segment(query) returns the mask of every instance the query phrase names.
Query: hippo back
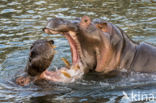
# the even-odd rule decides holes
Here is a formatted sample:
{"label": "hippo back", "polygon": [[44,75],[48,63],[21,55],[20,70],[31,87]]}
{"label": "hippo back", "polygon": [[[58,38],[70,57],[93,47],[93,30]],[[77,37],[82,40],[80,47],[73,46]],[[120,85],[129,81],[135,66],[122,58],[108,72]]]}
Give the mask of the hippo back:
{"label": "hippo back", "polygon": [[134,71],[139,72],[154,73],[156,73],[156,47],[153,46],[145,43],[141,43],[141,44],[137,46],[137,49],[134,60],[133,61],[131,67]]}

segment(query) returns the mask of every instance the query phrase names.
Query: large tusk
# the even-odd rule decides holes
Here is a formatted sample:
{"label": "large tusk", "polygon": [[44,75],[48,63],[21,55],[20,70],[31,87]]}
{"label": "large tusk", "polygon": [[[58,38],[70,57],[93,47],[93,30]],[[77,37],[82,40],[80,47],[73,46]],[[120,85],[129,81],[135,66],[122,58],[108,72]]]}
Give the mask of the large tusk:
{"label": "large tusk", "polygon": [[65,74],[63,75],[69,78],[71,78],[71,75],[65,71],[63,70],[62,69],[61,73]]}
{"label": "large tusk", "polygon": [[63,58],[60,59],[65,63],[65,64],[67,68],[70,68],[70,64],[67,59]]}

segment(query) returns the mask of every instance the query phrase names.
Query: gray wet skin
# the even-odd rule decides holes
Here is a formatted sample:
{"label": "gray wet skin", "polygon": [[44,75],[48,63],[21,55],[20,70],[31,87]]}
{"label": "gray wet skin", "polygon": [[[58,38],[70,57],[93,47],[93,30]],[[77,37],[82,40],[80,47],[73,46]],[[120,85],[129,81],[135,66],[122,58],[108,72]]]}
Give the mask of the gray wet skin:
{"label": "gray wet skin", "polygon": [[[86,16],[85,16],[78,22],[74,22],[58,18],[54,18],[48,21],[47,25],[44,29],[44,33],[45,32],[49,34],[62,34],[68,39],[69,43],[73,44],[74,45],[70,45],[72,54],[73,65],[78,64],[75,62],[79,61],[82,65],[84,70],[84,72],[88,72],[90,70],[96,70],[94,71],[105,73],[105,74],[115,70],[127,69],[129,71],[152,73],[156,72],[156,47],[153,46],[145,43],[138,44],[129,39],[125,32],[115,25],[105,21],[96,21],[92,22],[90,18]],[[73,56],[77,56],[79,58],[75,60]],[[76,49],[76,53],[72,53],[75,51],[72,51]],[[71,39],[73,40],[69,41],[69,38]]]}
{"label": "gray wet skin", "polygon": [[29,59],[27,63],[27,65],[25,69],[25,70],[30,76],[34,76],[39,75],[45,71],[50,65],[53,59],[55,52],[54,54],[54,50],[53,46],[54,42],[53,40],[46,40],[40,39],[42,40],[38,40],[33,43],[30,49]]}
{"label": "gray wet skin", "polygon": [[53,47],[54,41],[52,40],[44,40],[40,39],[42,40],[38,40],[33,43],[30,49],[30,52],[28,61],[26,66],[25,71],[23,74],[16,78],[16,83],[19,85],[24,86],[29,84],[30,82],[35,81],[41,78],[42,79],[41,77],[44,77],[40,74],[43,74],[46,70],[47,72],[47,70],[51,63],[53,59],[55,53],[54,46]]}

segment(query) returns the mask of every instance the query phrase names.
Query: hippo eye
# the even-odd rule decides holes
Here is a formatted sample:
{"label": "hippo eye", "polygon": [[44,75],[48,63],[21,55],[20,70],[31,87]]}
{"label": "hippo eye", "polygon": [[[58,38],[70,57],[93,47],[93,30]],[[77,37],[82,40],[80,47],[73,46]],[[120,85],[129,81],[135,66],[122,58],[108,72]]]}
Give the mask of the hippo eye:
{"label": "hippo eye", "polygon": [[48,41],[53,44],[54,44],[54,41],[52,40]]}
{"label": "hippo eye", "polygon": [[30,56],[29,58],[29,62],[31,62],[32,58]]}
{"label": "hippo eye", "polygon": [[31,50],[33,48],[33,44],[30,48]]}
{"label": "hippo eye", "polygon": [[36,52],[32,51],[31,50],[30,57],[30,58],[34,58],[37,54]]}

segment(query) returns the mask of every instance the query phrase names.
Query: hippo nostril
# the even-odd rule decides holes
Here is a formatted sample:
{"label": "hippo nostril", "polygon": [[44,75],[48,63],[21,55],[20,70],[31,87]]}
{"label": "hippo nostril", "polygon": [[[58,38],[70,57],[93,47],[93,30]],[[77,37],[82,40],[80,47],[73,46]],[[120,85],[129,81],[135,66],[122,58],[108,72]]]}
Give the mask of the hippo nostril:
{"label": "hippo nostril", "polygon": [[83,21],[87,23],[89,21],[86,19]]}

